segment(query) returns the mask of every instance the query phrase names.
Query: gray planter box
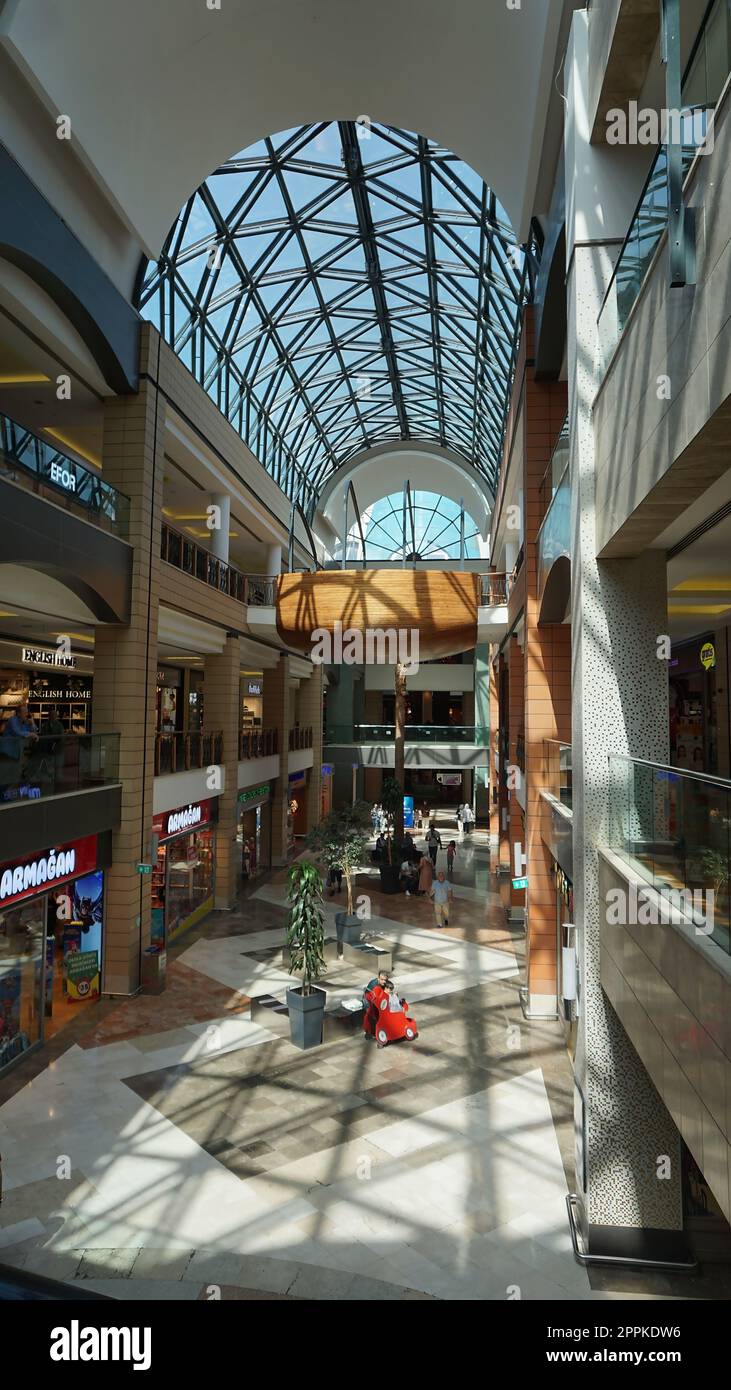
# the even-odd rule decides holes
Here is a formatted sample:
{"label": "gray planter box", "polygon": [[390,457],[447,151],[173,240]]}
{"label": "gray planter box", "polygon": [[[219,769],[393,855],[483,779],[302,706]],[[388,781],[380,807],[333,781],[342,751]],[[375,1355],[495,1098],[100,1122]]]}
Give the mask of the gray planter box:
{"label": "gray planter box", "polygon": [[335,916],[336,931],[339,955],[344,945],[359,945],[364,933],[364,923],[359,917],[342,912],[338,912]]}
{"label": "gray planter box", "polygon": [[321,1044],[323,1035],[323,1023],[326,1000],[326,991],[314,986],[309,995],[303,996],[300,988],[287,988],[287,1002],[290,1024],[290,1035],[292,1043],[304,1050]]}
{"label": "gray planter box", "polygon": [[144,995],[157,995],[163,993],[166,987],[166,974],[167,954],[165,950],[159,951],[152,948],[146,948],[142,955],[141,982],[141,990]]}

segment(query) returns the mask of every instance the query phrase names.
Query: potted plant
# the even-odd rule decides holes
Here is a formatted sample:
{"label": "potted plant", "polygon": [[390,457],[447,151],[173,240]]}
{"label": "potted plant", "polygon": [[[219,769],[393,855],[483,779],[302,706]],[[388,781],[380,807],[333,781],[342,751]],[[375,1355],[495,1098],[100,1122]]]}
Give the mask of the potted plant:
{"label": "potted plant", "polygon": [[381,803],[388,819],[390,829],[387,839],[387,862],[380,865],[381,888],[383,892],[391,895],[400,891],[400,867],[398,860],[394,864],[394,825],[397,820],[399,810],[403,809],[403,795],[402,786],[396,778],[389,777],[384,779],[381,791]]}
{"label": "potted plant", "polygon": [[326,998],[325,991],[312,984],[324,971],[324,915],[322,909],[322,879],[319,871],[314,863],[299,860],[290,867],[288,875],[288,898],[290,906],[286,937],[290,960],[289,974],[301,973],[301,987],[287,989],[287,1002],[289,1013],[291,1041],[298,1047],[305,1049],[321,1044]]}
{"label": "potted plant", "polygon": [[371,834],[370,807],[366,802],[361,801],[330,812],[306,837],[307,847],[325,864],[329,871],[341,871],[345,880],[347,897],[346,912],[336,913],[336,925],[339,945],[348,940],[359,940],[362,930],[361,920],[354,913],[354,882],[356,873],[366,859],[368,842]]}

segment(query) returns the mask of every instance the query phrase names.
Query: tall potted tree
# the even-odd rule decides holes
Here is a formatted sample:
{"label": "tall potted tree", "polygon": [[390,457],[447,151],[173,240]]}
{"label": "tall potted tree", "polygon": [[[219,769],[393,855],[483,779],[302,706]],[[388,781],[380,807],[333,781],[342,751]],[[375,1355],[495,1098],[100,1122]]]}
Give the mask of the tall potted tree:
{"label": "tall potted tree", "polygon": [[345,880],[347,897],[346,912],[336,914],[336,925],[339,944],[344,940],[359,938],[362,928],[361,920],[354,914],[354,893],[355,875],[366,859],[368,841],[371,833],[370,816],[370,807],[367,802],[360,801],[330,812],[306,837],[306,843],[311,852],[323,862],[329,870],[341,870]]}
{"label": "tall potted tree", "polygon": [[[400,867],[397,856],[394,863],[394,846],[398,832],[398,816],[401,811],[401,825],[403,821],[403,795],[402,784],[393,776],[384,779],[381,791],[381,802],[389,823],[389,834],[387,842],[388,861],[380,866],[381,888],[385,893],[392,894],[399,892]],[[403,835],[398,836],[398,848],[400,846]]]}
{"label": "tall potted tree", "polygon": [[301,974],[301,986],[287,989],[291,1041],[298,1047],[305,1049],[321,1044],[326,998],[325,991],[312,983],[325,971],[324,948],[324,916],[322,908],[322,878],[315,864],[300,859],[290,867],[288,875],[288,898],[290,906],[285,943],[289,949],[289,974]]}

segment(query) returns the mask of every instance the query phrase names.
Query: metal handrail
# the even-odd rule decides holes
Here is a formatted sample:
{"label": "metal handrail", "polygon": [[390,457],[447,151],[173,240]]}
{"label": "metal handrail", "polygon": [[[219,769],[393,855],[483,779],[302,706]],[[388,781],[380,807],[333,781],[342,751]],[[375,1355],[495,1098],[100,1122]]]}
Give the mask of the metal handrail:
{"label": "metal handrail", "polygon": [[480,585],[480,606],[498,606],[507,603],[509,592],[508,576],[504,572],[491,571],[478,574]]}
{"label": "metal handrail", "polygon": [[279,745],[278,728],[254,728],[240,731],[239,736],[239,761],[274,755],[278,753]]}
{"label": "metal handrail", "polygon": [[313,730],[311,726],[302,728],[297,726],[290,729],[288,739],[289,751],[301,751],[313,748]]}
{"label": "metal handrail", "polygon": [[608,760],[614,759],[652,768],[659,771],[668,772],[676,776],[712,784],[731,794],[731,780],[720,778],[716,776],[653,761],[648,759],[636,758],[630,755],[609,753]]}
{"label": "metal handrail", "polygon": [[[209,733],[198,731],[158,731],[155,736],[154,776],[167,775],[219,764],[223,761],[223,730],[217,730]],[[169,766],[164,766],[166,749],[170,752]]]}
{"label": "metal handrail", "polygon": [[246,602],[246,576],[233,566],[215,556],[208,550],[163,522],[161,530],[161,559],[215,589],[242,602]]}

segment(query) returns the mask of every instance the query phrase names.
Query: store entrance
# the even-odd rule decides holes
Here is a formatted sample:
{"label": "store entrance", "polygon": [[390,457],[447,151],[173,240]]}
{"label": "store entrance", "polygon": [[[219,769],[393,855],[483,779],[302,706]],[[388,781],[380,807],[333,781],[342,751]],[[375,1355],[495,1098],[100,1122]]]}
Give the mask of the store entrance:
{"label": "store entrance", "polygon": [[10,888],[0,908],[0,1071],[19,1056],[56,1033],[100,997],[104,915],[104,872],[92,866],[97,862],[96,836],[91,837],[55,851],[46,851],[18,865],[1,866],[3,888],[24,868],[41,874],[47,882],[63,854],[73,856],[77,870],[82,867],[87,871],[41,892],[21,892],[13,899]]}

